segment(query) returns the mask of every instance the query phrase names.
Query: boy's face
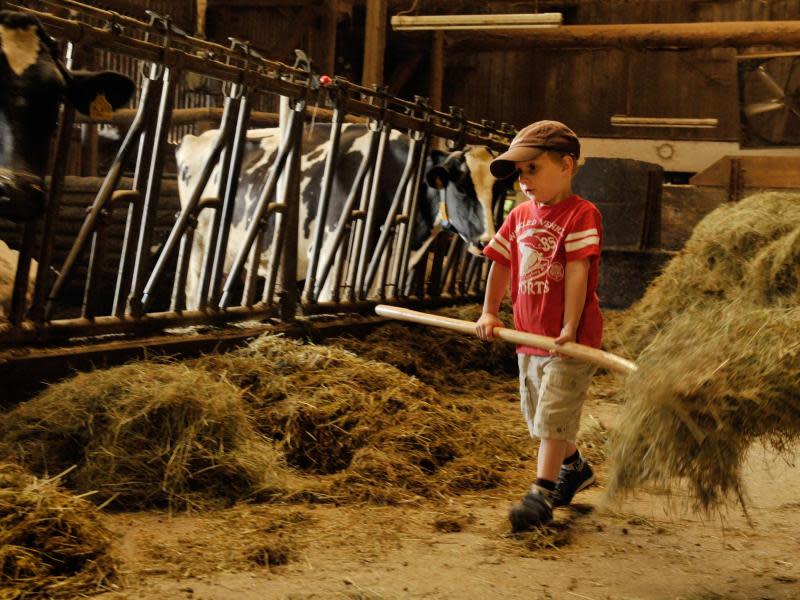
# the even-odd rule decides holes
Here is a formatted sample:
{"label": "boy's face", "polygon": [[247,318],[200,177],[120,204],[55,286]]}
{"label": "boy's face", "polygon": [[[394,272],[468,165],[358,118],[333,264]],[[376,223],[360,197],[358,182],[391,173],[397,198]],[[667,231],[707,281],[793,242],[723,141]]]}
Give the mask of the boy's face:
{"label": "boy's face", "polygon": [[548,205],[556,203],[571,195],[571,180],[574,161],[569,157],[561,157],[550,152],[544,152],[536,158],[528,161],[516,162],[515,166],[519,176],[520,187],[524,195],[529,199],[535,200],[540,204]]}

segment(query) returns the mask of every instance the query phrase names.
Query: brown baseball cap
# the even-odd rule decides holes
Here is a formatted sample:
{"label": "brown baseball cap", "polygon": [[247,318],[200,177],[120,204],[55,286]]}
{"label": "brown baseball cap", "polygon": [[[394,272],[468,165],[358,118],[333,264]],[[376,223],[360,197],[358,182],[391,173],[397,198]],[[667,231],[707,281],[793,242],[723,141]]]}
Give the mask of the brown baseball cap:
{"label": "brown baseball cap", "polygon": [[577,159],[580,155],[580,143],[576,134],[568,127],[561,122],[549,120],[543,120],[531,124],[520,130],[512,141],[507,151],[501,154],[490,163],[490,171],[495,178],[504,179],[512,175],[515,171],[514,163],[533,160],[545,151],[550,150],[561,152],[572,155]]}

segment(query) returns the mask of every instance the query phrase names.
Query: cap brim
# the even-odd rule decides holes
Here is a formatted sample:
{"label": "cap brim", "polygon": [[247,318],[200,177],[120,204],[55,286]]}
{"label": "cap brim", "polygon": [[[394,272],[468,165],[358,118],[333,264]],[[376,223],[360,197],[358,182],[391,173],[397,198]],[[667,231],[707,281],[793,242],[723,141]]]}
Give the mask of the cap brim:
{"label": "cap brim", "polygon": [[528,161],[536,158],[544,152],[546,148],[523,146],[519,146],[509,149],[490,162],[490,171],[495,178],[500,179],[508,178],[516,172],[515,163]]}

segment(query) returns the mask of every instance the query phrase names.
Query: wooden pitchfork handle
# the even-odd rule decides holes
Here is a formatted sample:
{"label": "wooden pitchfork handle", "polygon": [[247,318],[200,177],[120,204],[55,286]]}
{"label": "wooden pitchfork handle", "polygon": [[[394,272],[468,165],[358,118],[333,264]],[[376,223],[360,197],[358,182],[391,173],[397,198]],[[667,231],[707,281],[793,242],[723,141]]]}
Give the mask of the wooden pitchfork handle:
{"label": "wooden pitchfork handle", "polygon": [[[546,350],[555,350],[559,353],[581,361],[588,362],[627,375],[637,370],[636,363],[611,353],[584,345],[572,342],[556,345],[553,338],[546,336],[501,327],[497,327],[492,331],[495,337],[510,343],[534,347]],[[378,315],[425,325],[444,328],[467,334],[476,335],[476,326],[475,322],[426,313],[389,305],[376,305],[375,310]]]}

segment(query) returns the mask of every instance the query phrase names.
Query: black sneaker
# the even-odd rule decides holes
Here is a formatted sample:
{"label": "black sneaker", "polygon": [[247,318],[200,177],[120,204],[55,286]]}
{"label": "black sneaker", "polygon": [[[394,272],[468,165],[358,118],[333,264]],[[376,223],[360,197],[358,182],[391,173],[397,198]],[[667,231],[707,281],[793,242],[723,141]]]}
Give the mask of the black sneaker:
{"label": "black sneaker", "polygon": [[554,507],[566,506],[570,504],[575,494],[595,483],[596,477],[588,462],[584,458],[580,458],[575,465],[562,465],[560,472],[552,498],[552,503]]}
{"label": "black sneaker", "polygon": [[526,494],[521,503],[512,507],[509,513],[509,518],[512,528],[513,533],[532,530],[536,527],[548,524],[552,519],[553,515],[551,502],[542,494],[534,492],[530,492]]}

